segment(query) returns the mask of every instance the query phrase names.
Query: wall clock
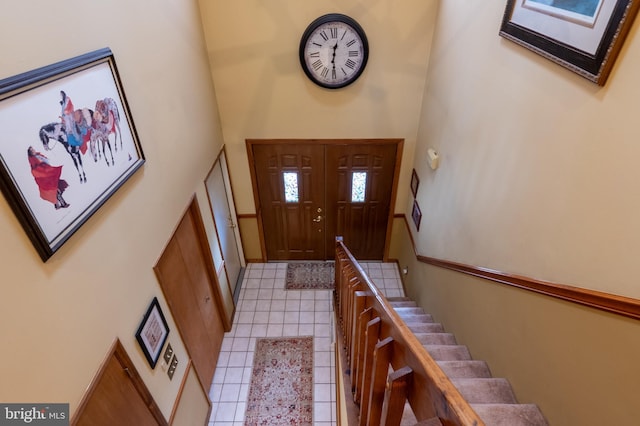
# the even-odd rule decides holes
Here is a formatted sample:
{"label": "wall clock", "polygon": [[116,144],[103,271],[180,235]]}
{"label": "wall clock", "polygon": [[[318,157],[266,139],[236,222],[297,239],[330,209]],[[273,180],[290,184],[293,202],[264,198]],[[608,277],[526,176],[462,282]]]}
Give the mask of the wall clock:
{"label": "wall clock", "polygon": [[363,29],[354,19],[342,14],[332,13],[320,17],[314,20],[303,33],[300,43],[299,54],[301,65],[305,73],[313,82],[322,87],[330,89],[336,89],[347,86],[357,80],[364,70],[368,59],[369,50],[367,38]]}

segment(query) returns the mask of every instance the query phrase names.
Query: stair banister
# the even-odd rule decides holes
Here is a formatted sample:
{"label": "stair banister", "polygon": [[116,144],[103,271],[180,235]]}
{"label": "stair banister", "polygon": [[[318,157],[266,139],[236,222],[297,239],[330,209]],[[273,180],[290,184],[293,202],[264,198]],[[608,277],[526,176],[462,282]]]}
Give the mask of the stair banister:
{"label": "stair banister", "polygon": [[[359,314],[356,309],[355,292],[366,293],[366,301],[357,303],[359,310],[371,308],[376,312],[370,318],[379,318],[379,324],[371,329],[379,330],[378,342],[392,339],[390,354],[390,363],[395,371],[411,369],[411,380],[405,382],[407,399],[417,419],[425,421],[436,416],[444,426],[460,426],[465,425],[484,426],[484,423],[407,326],[374,283],[370,279],[344,244],[342,237],[336,237],[335,291],[336,307],[346,342],[345,347],[350,365],[369,367],[366,362],[359,361],[370,359],[370,355],[353,352],[357,350],[365,350],[371,343],[364,345],[355,344]],[[364,398],[371,398],[375,391],[372,383],[369,390],[363,388],[359,401],[361,407],[366,407],[367,413],[360,412],[360,424],[381,424],[380,406],[370,400],[363,404]],[[361,380],[359,384],[353,383],[346,388],[358,389],[360,385],[376,379],[364,379],[370,370],[356,374],[357,378],[352,375],[350,380]],[[385,413],[386,417],[403,416],[399,413]],[[395,399],[388,409],[397,409],[398,404]],[[370,415],[379,416],[374,420]],[[375,369],[376,359],[372,363]]]}

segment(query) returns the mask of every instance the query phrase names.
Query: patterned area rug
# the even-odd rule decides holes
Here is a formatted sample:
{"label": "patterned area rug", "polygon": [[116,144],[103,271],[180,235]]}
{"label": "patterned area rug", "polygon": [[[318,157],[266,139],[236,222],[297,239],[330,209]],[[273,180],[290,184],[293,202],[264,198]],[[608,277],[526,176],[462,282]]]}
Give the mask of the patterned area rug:
{"label": "patterned area rug", "polygon": [[247,402],[245,421],[245,426],[272,425],[312,425],[313,419],[313,337],[292,337],[290,338],[261,338],[257,340],[251,382]]}
{"label": "patterned area rug", "polygon": [[334,289],[334,280],[335,276],[334,267],[334,262],[297,262],[287,264],[286,282],[285,289],[290,290],[330,290]]}

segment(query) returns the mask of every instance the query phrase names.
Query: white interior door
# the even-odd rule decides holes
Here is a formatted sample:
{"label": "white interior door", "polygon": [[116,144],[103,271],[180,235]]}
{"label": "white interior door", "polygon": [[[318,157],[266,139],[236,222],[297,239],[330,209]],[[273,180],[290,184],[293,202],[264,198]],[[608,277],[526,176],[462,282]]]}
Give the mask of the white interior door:
{"label": "white interior door", "polygon": [[236,221],[236,215],[231,190],[226,160],[226,158],[223,151],[206,180],[206,186],[217,231],[225,268],[232,293],[235,294],[237,282],[240,276],[241,271],[244,266],[244,257],[241,246],[239,233]]}

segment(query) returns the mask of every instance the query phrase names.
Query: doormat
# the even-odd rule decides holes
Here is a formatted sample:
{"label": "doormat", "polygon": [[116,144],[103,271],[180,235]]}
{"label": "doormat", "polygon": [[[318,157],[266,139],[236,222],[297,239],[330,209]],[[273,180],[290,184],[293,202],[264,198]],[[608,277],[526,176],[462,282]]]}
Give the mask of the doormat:
{"label": "doormat", "polygon": [[290,290],[333,290],[335,274],[334,269],[334,262],[297,262],[287,264],[286,280],[285,289]]}
{"label": "doormat", "polygon": [[312,425],[313,419],[313,337],[271,338],[261,338],[257,340],[250,386],[245,417],[245,426],[272,425]]}

